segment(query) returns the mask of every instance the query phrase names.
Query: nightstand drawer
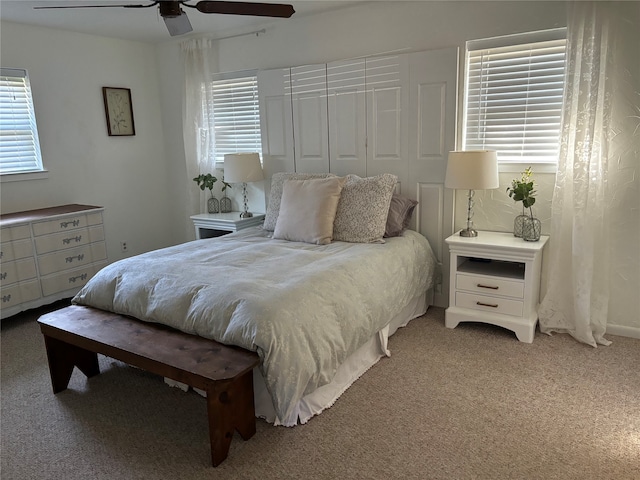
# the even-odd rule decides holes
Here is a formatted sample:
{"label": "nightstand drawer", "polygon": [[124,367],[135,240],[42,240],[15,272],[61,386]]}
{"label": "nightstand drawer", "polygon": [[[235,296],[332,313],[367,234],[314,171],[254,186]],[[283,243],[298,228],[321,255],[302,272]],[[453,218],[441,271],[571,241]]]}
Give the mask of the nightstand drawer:
{"label": "nightstand drawer", "polygon": [[497,277],[457,274],[456,277],[456,289],[484,294],[497,295],[521,299],[524,299],[524,282],[515,281]]}
{"label": "nightstand drawer", "polygon": [[510,300],[503,298],[486,296],[482,295],[467,293],[456,291],[455,296],[456,301],[455,304],[458,307],[482,311],[494,313],[510,315],[519,317],[523,316],[523,301]]}

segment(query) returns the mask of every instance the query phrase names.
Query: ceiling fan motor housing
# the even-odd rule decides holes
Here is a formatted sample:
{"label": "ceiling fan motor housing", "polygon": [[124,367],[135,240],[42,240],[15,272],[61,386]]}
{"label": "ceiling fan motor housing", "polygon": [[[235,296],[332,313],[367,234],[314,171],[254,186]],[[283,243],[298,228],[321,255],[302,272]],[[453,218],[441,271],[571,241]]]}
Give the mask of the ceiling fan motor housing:
{"label": "ceiling fan motor housing", "polygon": [[159,7],[160,15],[163,17],[172,18],[179,17],[183,12],[179,1],[159,1]]}

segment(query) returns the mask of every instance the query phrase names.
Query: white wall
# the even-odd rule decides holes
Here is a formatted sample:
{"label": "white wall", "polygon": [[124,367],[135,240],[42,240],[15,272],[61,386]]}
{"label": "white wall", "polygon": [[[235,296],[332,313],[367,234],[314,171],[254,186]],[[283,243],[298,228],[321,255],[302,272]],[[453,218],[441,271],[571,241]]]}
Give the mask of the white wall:
{"label": "white wall", "polygon": [[[172,195],[161,121],[160,99],[155,50],[152,45],[3,22],[0,29],[2,67],[26,68],[30,74],[44,166],[50,171],[47,179],[1,183],[1,213],[6,213],[71,203],[81,203],[103,206],[109,261],[176,243],[176,233],[173,228]],[[102,93],[103,85],[131,88],[136,134],[131,137],[108,137]],[[127,241],[129,248],[126,254],[120,251],[120,241]]]}

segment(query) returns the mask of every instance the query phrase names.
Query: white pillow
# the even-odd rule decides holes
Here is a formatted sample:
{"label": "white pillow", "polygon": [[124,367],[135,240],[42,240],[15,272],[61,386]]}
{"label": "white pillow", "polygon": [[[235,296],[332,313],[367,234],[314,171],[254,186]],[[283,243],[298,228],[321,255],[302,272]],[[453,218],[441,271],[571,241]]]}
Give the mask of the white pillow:
{"label": "white pillow", "polygon": [[333,240],[357,243],[384,243],[383,237],[385,233],[386,222],[391,200],[397,181],[397,176],[390,174],[383,174],[373,177],[362,178],[351,174],[346,176],[346,183],[342,191],[334,222]]}
{"label": "white pillow", "polygon": [[320,245],[330,243],[332,239],[334,220],[338,203],[345,179],[338,177],[298,180],[289,179],[284,182],[279,215],[276,222],[273,238],[310,243]]}
{"label": "white pillow", "polygon": [[279,213],[284,182],[288,179],[297,179],[302,180],[307,179],[320,178],[335,177],[335,175],[330,173],[298,173],[285,172],[281,173],[277,173],[272,176],[268,203],[264,220],[263,229],[270,231],[274,231],[276,223]]}

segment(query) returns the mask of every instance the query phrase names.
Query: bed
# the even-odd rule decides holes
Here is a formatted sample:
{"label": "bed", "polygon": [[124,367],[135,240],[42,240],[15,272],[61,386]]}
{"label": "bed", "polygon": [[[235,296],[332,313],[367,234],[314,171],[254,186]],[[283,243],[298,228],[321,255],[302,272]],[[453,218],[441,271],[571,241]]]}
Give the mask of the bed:
{"label": "bed", "polygon": [[283,174],[274,178],[264,227],[255,227],[216,238],[193,241],[118,261],[102,269],[73,299],[73,303],[166,325],[178,330],[257,352],[261,361],[254,374],[256,416],[278,425],[292,426],[305,422],[328,407],[358,378],[384,355],[390,355],[386,341],[397,329],[425,312],[437,272],[437,262],[426,237],[406,228],[415,202],[402,198],[394,234],[388,236],[390,214],[399,200],[393,193],[395,176],[365,178]]}

